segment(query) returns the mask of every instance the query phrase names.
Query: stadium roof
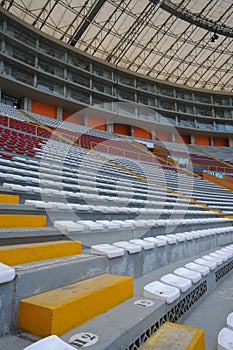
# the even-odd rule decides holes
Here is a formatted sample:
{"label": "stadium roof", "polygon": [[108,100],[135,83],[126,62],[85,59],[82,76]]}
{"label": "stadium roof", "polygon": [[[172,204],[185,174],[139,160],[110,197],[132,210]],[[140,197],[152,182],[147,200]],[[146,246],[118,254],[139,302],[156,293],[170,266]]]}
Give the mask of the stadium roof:
{"label": "stadium roof", "polygon": [[233,91],[233,0],[103,0],[4,0],[0,3],[5,9],[44,32],[82,50],[83,51],[115,65],[162,80],[189,86],[214,90]]}

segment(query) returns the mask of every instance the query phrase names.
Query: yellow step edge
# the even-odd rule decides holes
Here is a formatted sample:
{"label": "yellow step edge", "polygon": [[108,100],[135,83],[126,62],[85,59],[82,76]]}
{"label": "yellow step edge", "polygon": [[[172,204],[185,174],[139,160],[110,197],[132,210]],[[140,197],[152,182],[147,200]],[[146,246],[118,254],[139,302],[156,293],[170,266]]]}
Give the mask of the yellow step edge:
{"label": "yellow step edge", "polygon": [[36,215],[6,214],[0,214],[0,228],[34,228],[45,227],[46,225],[46,216],[44,215]]}
{"label": "yellow step edge", "polygon": [[146,341],[145,344],[140,347],[140,349],[145,350],[205,350],[204,330],[182,325],[167,322],[159,328],[159,330]]}
{"label": "yellow step edge", "polygon": [[53,334],[60,335],[80,325],[98,315],[106,311],[133,296],[133,278],[128,276],[121,276],[106,274],[62,287],[54,290],[43,293],[24,299],[20,301],[18,319],[18,327],[23,330],[38,336],[45,337]]}
{"label": "yellow step edge", "polygon": [[219,218],[226,218],[232,220],[233,220],[233,216],[229,215],[218,215]]}
{"label": "yellow step edge", "polygon": [[19,204],[19,196],[15,195],[1,194],[0,195],[0,203],[3,204]]}
{"label": "yellow step edge", "polygon": [[7,265],[12,265],[23,264],[29,262],[33,262],[43,260],[45,260],[67,256],[80,254],[82,251],[82,247],[81,242],[67,241],[60,241],[56,242],[47,242],[31,244],[26,244],[16,245],[10,246],[0,247],[0,262],[1,262]]}

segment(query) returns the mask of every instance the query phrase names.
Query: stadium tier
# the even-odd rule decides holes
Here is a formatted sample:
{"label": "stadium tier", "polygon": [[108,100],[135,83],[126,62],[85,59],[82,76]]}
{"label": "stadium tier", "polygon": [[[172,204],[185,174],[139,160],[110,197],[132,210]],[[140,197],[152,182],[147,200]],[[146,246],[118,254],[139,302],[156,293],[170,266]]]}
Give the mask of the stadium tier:
{"label": "stadium tier", "polygon": [[1,1],[0,14],[0,350],[69,350],[89,347],[94,350],[215,350],[231,350],[233,343],[232,280],[233,262],[233,161],[232,12],[231,2],[203,0],[201,4],[194,1],[100,1],[36,1]]}

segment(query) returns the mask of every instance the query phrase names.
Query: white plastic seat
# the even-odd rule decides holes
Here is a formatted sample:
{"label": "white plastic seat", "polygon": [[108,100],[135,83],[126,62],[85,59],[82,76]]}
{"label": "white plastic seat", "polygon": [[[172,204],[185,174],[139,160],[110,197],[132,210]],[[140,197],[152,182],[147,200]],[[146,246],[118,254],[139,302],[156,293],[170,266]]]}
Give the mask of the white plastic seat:
{"label": "white plastic seat", "polygon": [[185,237],[182,233],[178,233],[173,235],[177,238],[178,242],[184,242],[186,238]]}
{"label": "white plastic seat", "polygon": [[203,265],[209,267],[211,271],[212,270],[215,269],[217,267],[217,263],[213,261],[206,260],[202,258],[197,258],[199,259],[195,259],[194,262],[200,265]]}
{"label": "white plastic seat", "polygon": [[232,350],[233,348],[233,331],[225,327],[221,329],[218,335],[217,344],[217,350]]}
{"label": "white plastic seat", "polygon": [[228,328],[233,331],[233,312],[231,312],[227,317],[227,321],[226,322],[227,328]]}
{"label": "white plastic seat", "polygon": [[216,265],[221,265],[223,263],[223,259],[221,257],[217,258],[219,257],[213,257],[209,255],[205,255],[201,257],[203,258],[203,259],[208,261],[215,262],[218,264]]}
{"label": "white plastic seat", "polygon": [[157,235],[156,238],[164,240],[169,244],[175,244],[177,240],[174,238],[168,237],[165,235]]}
{"label": "white plastic seat", "polygon": [[190,279],[193,283],[197,283],[202,277],[201,273],[193,270],[193,271],[187,268],[183,267],[179,268],[178,267],[175,271],[174,269],[174,274],[175,274],[182,277]]}
{"label": "white plastic seat", "polygon": [[226,261],[232,257],[232,256],[231,252],[226,251],[222,251],[221,249],[217,250],[216,249],[215,253],[218,254],[224,258],[226,259],[223,261]]}
{"label": "white plastic seat", "polygon": [[184,242],[185,241],[185,237],[181,236],[177,236],[176,234],[169,234],[165,236],[172,238],[173,238],[178,242]]}
{"label": "white plastic seat", "polygon": [[117,247],[121,248],[128,252],[130,254],[132,254],[140,252],[142,249],[143,248],[139,245],[125,241],[117,241],[119,242],[114,242],[113,245]]}
{"label": "white plastic seat", "polygon": [[56,335],[52,335],[50,336],[40,340],[33,344],[23,349],[26,350],[73,350],[77,349],[62,340],[58,337]]}
{"label": "white plastic seat", "polygon": [[163,276],[162,276],[160,280],[165,283],[178,288],[183,292],[187,291],[192,285],[192,281],[189,279],[178,276],[174,274],[170,273],[171,274],[167,274]]}
{"label": "white plastic seat", "polygon": [[149,250],[154,248],[155,246],[156,245],[152,242],[147,241],[140,239],[135,239],[131,240],[128,242],[140,245],[144,250]]}
{"label": "white plastic seat", "polygon": [[227,261],[228,260],[227,256],[224,256],[215,252],[211,253],[210,252],[209,256],[223,260],[222,261],[222,263]]}
{"label": "white plastic seat", "polygon": [[170,286],[159,281],[155,281],[146,285],[143,290],[143,296],[146,297],[159,299],[164,301],[168,304],[170,304],[180,297],[180,290],[177,288]]}
{"label": "white plastic seat", "polygon": [[133,223],[130,223],[126,221],[122,220],[112,220],[113,223],[115,223],[119,224],[121,228],[125,229],[129,228],[127,229],[133,229],[134,227]]}
{"label": "white plastic seat", "polygon": [[120,225],[109,220],[96,220],[97,223],[102,224],[105,228],[110,229],[119,229],[120,227]]}
{"label": "white plastic seat", "polygon": [[90,252],[91,254],[106,255],[109,259],[119,257],[124,255],[124,249],[108,244],[97,244],[99,245],[95,245],[91,246]]}
{"label": "white plastic seat", "polygon": [[154,243],[156,245],[154,246],[161,247],[167,245],[167,242],[164,240],[153,237],[145,237],[144,240],[150,242]]}
{"label": "white plastic seat", "polygon": [[104,229],[104,225],[101,224],[91,220],[78,220],[77,223],[83,225],[89,229],[91,231],[100,231]]}
{"label": "white plastic seat", "polygon": [[12,281],[15,277],[15,270],[14,268],[4,264],[0,262],[0,284],[6,283]]}
{"label": "white plastic seat", "polygon": [[232,257],[233,255],[233,249],[230,247],[226,247],[224,248],[219,249],[223,252],[225,252],[232,255],[229,257]]}
{"label": "white plastic seat", "polygon": [[58,229],[64,230],[68,232],[80,232],[84,231],[85,227],[85,226],[74,222],[70,220],[62,220],[60,221],[55,221],[54,223],[54,227]]}

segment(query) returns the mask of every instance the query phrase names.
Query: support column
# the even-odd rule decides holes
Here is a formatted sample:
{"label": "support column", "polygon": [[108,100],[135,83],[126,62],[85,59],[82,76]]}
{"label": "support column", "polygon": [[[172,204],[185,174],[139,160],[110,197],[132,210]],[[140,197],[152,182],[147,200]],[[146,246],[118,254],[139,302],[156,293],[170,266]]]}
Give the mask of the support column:
{"label": "support column", "polygon": [[156,132],[155,128],[152,128],[151,131],[151,140],[156,140]]}
{"label": "support column", "polygon": [[56,111],[56,119],[60,121],[62,121],[63,117],[63,108],[59,106],[57,106]]}
{"label": "support column", "polygon": [[195,135],[190,135],[190,139],[191,145],[195,145]]}
{"label": "support column", "polygon": [[26,96],[24,97],[22,103],[23,101],[21,108],[27,111],[31,112],[32,108],[32,101],[30,97]]}
{"label": "support column", "polygon": [[106,123],[107,132],[112,133],[113,133],[113,123],[112,123],[108,121]]}
{"label": "support column", "polygon": [[214,144],[213,137],[211,136],[209,137],[210,141],[210,146],[214,146]]}
{"label": "support column", "polygon": [[134,127],[135,126],[131,125],[130,136],[133,137],[134,137]]}

